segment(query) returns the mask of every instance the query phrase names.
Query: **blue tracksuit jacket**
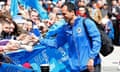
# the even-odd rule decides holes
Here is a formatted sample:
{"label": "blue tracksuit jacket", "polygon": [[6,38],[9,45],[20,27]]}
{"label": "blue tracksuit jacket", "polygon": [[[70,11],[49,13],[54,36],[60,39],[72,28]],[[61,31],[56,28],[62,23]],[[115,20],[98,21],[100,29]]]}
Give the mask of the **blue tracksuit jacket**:
{"label": "blue tracksuit jacket", "polygon": [[[63,25],[62,27],[57,30],[58,32],[56,33],[58,33],[56,37],[56,40],[53,40],[56,41],[55,44],[51,42],[51,39],[50,41],[47,39],[41,40],[41,42],[45,43],[43,44],[47,43],[48,45],[57,47],[57,48],[61,47],[65,44],[67,43],[68,44],[68,48],[69,62],[70,69],[77,71],[81,71],[87,68],[87,64],[89,59],[92,58],[94,59],[94,63],[95,65],[100,63],[100,59],[99,54],[98,56],[101,46],[101,39],[100,34],[96,26],[93,21],[89,20],[91,19],[86,19],[85,22],[87,30],[88,33],[87,34],[83,25],[83,19],[82,17],[78,17],[75,21],[73,27],[72,27],[68,24]],[[49,44],[51,43],[52,43],[52,44],[52,45]]]}

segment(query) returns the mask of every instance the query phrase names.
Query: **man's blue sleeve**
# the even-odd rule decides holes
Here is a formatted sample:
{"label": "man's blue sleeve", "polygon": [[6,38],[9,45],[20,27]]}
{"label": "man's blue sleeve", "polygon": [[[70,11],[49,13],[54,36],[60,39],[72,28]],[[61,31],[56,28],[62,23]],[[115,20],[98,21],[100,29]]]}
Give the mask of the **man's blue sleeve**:
{"label": "man's blue sleeve", "polygon": [[85,25],[87,29],[89,37],[90,37],[92,41],[91,42],[91,47],[92,47],[90,51],[90,58],[93,58],[94,59],[99,53],[101,46],[101,38],[99,30],[98,30],[96,25],[92,20],[88,19],[85,20]]}
{"label": "man's blue sleeve", "polygon": [[63,27],[59,28],[57,35],[55,38],[48,38],[42,39],[41,38],[40,43],[46,46],[54,47],[57,48],[62,46],[66,43],[66,39],[65,34]]}
{"label": "man's blue sleeve", "polygon": [[65,21],[63,20],[61,20],[57,22],[51,26],[46,34],[46,37],[50,37],[56,35],[58,32],[59,28],[63,26],[65,23]]}

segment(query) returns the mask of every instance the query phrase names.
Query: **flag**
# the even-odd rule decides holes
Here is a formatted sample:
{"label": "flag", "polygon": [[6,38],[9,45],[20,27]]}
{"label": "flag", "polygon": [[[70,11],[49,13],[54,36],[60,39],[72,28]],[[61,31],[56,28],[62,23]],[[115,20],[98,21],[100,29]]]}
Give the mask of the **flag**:
{"label": "flag", "polygon": [[25,5],[28,6],[29,6],[37,10],[39,14],[41,19],[48,19],[48,15],[46,10],[43,8],[41,4],[40,5],[38,0],[23,0]]}
{"label": "flag", "polygon": [[51,1],[55,4],[57,4],[58,0],[53,0]]}
{"label": "flag", "polygon": [[6,63],[2,63],[2,65],[0,67],[0,72],[33,72],[33,70],[31,69],[24,68],[24,67],[11,64]]}
{"label": "flag", "polygon": [[12,17],[17,15],[19,11],[18,8],[18,0],[11,0],[11,4],[10,11]]}

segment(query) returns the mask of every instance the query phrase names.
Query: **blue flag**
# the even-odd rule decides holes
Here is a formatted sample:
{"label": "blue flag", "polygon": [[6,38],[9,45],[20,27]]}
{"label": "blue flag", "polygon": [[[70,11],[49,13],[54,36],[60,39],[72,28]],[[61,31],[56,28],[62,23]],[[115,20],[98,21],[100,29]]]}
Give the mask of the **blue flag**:
{"label": "blue flag", "polygon": [[33,70],[22,67],[15,65],[6,63],[2,63],[2,65],[0,67],[0,72],[33,72]]}
{"label": "blue flag", "polygon": [[46,10],[41,6],[43,5],[40,5],[38,0],[11,0],[11,9],[10,9],[12,17],[16,15],[17,15],[18,11],[19,13],[18,6],[18,2],[26,8],[31,7],[37,10],[39,14],[41,19],[48,19],[48,15]]}
{"label": "blue flag", "polygon": [[18,0],[11,0],[11,4],[10,11],[12,17],[17,15],[18,11],[19,13],[18,8]]}
{"label": "blue flag", "polygon": [[58,1],[59,0],[52,0],[52,2],[56,4]]}
{"label": "blue flag", "polygon": [[[22,3],[26,5],[27,6],[29,6],[37,10],[40,15],[40,18],[43,19],[48,19],[48,15],[46,10],[41,6],[43,5],[40,5],[38,0],[21,0]],[[24,2],[25,3],[23,3],[23,2]]]}

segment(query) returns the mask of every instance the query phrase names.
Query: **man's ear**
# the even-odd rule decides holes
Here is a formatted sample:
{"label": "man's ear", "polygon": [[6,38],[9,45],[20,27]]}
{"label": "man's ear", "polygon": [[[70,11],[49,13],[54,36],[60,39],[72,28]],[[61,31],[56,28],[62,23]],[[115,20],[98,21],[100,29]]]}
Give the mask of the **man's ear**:
{"label": "man's ear", "polygon": [[73,11],[70,12],[72,13],[70,14],[75,15],[75,12]]}

